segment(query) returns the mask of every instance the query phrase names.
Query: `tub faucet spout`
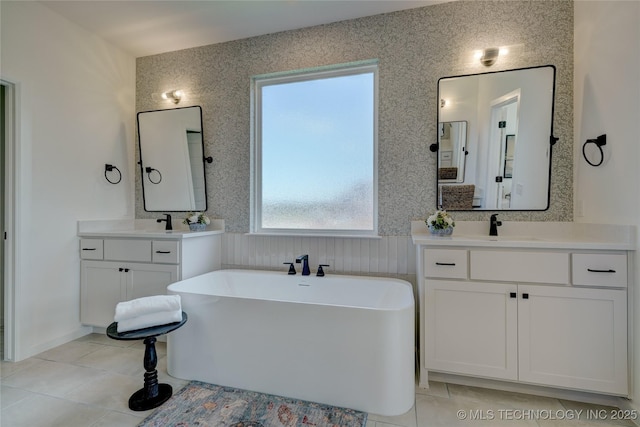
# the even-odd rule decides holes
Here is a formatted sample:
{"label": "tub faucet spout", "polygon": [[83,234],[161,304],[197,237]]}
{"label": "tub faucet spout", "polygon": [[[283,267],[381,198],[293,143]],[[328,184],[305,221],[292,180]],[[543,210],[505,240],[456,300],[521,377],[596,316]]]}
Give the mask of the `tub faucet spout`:
{"label": "tub faucet spout", "polygon": [[296,263],[303,263],[302,276],[306,276],[310,275],[310,271],[308,263],[308,255],[305,254],[300,256],[296,258]]}

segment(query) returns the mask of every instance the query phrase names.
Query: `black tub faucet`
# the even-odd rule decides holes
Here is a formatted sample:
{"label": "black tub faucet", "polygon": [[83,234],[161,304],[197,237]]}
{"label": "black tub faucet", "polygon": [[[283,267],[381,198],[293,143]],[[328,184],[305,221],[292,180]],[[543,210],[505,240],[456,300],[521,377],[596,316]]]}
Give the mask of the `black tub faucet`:
{"label": "black tub faucet", "polygon": [[285,262],[282,264],[289,265],[288,275],[295,275],[296,273],[296,271],[293,263],[289,262]]}
{"label": "black tub faucet", "polygon": [[324,267],[328,267],[331,265],[325,264],[320,264],[318,268],[316,276],[319,277],[324,277],[325,275],[323,268]]}
{"label": "black tub faucet", "polygon": [[499,214],[492,214],[490,218],[490,230],[489,235],[492,236],[498,236],[498,232],[497,227],[502,225],[502,222],[497,220],[497,215]]}
{"label": "black tub faucet", "polygon": [[296,263],[303,263],[302,276],[306,276],[310,275],[310,271],[308,263],[308,255],[305,254],[300,256],[296,258]]}
{"label": "black tub faucet", "polygon": [[162,214],[166,216],[166,218],[161,218],[157,219],[158,224],[159,223],[164,221],[166,222],[165,229],[165,230],[169,231],[172,230],[172,219],[170,214]]}

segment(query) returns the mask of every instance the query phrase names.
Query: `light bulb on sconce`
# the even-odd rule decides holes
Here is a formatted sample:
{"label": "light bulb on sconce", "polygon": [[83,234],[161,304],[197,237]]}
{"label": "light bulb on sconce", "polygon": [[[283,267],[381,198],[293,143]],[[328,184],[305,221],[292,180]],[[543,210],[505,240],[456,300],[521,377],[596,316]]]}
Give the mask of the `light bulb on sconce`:
{"label": "light bulb on sconce", "polygon": [[443,108],[447,107],[449,105],[449,101],[443,98],[440,101],[440,107]]}
{"label": "light bulb on sconce", "polygon": [[486,48],[482,50],[478,50],[474,52],[474,58],[479,61],[485,66],[490,66],[494,64],[500,56],[506,56],[509,52],[509,47],[492,47],[490,48]]}
{"label": "light bulb on sconce", "polygon": [[499,48],[495,47],[487,48],[482,51],[482,54],[479,59],[483,66],[490,66],[494,64],[497,60],[501,52]]}
{"label": "light bulb on sconce", "polygon": [[166,100],[169,100],[176,104],[179,103],[183,95],[184,94],[182,90],[172,90],[174,91],[170,91],[162,93],[162,98]]}
{"label": "light bulb on sconce", "polygon": [[[499,60],[504,61],[505,57],[508,56],[514,59],[524,54],[524,44],[513,44],[507,45],[497,46],[473,50],[473,60],[470,59],[470,64],[473,63],[477,64],[478,60],[484,67],[489,67],[495,64]],[[469,53],[465,53],[467,56]]]}

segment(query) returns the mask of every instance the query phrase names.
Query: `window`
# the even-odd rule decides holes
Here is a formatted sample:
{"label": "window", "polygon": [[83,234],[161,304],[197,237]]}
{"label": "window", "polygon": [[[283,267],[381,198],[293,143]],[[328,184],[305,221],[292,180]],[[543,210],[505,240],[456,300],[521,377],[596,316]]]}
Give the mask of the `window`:
{"label": "window", "polygon": [[284,74],[254,77],[255,122],[253,131],[252,231],[259,233],[347,235],[376,235],[377,228],[377,64],[369,63],[362,65]]}

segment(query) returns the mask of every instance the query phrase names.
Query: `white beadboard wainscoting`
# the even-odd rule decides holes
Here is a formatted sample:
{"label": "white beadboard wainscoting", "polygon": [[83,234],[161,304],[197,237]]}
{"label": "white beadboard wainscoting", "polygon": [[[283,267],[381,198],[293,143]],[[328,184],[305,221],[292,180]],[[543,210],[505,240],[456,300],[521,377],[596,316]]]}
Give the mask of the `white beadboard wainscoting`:
{"label": "white beadboard wainscoting", "polygon": [[[319,264],[330,264],[325,270],[326,274],[337,273],[353,273],[391,275],[416,275],[415,249],[410,236],[383,236],[379,238],[304,237],[253,235],[242,233],[225,233],[223,239],[222,263],[224,267],[262,268],[287,270],[286,262],[294,262],[298,255],[309,254],[309,266],[312,272],[316,271]],[[296,268],[299,273],[302,265],[298,264]]]}

